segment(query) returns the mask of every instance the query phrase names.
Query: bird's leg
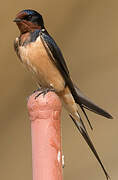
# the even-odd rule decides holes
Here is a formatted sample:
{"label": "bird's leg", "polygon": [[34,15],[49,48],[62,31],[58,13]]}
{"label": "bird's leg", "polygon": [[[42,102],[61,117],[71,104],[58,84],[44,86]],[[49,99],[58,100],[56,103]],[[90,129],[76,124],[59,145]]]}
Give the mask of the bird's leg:
{"label": "bird's leg", "polygon": [[35,97],[35,99],[42,94],[43,94],[43,97],[49,92],[51,91],[54,92],[56,91],[52,88],[39,88],[34,92],[39,91],[40,91]]}

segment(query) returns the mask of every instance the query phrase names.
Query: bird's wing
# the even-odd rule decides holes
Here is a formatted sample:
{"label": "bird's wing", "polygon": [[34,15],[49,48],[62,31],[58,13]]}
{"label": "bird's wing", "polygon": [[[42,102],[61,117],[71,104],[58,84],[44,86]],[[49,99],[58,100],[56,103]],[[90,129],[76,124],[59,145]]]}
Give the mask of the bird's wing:
{"label": "bird's wing", "polygon": [[62,74],[65,73],[67,77],[68,75],[69,77],[69,71],[66,64],[63,56],[61,52],[61,51],[52,37],[45,31],[44,33],[41,33],[41,37],[43,41],[45,47],[46,43],[48,47],[52,54],[54,58],[54,60],[53,58],[54,62],[58,68],[61,72]]}
{"label": "bird's wing", "polygon": [[56,43],[53,39],[48,33],[44,31],[45,32],[41,33],[41,38],[44,45],[47,50],[47,51],[52,57],[53,61],[61,73],[63,77],[64,78],[66,83],[69,87],[74,98],[76,103],[79,104],[86,118],[89,123],[90,127],[92,128],[92,127],[85,111],[84,108],[88,109],[93,112],[103,116],[107,118],[113,119],[112,118],[112,116],[107,112],[92,102],[84,95],[83,94],[80,90],[76,85],[73,85],[73,83],[70,77],[69,72],[69,71],[66,64],[63,56],[59,48]]}
{"label": "bird's wing", "polygon": [[69,74],[69,71],[66,64],[63,56],[60,49],[59,48],[53,38],[49,35],[47,31],[43,31],[45,32],[41,32],[40,35],[42,42],[43,43],[45,48],[46,48],[47,52],[49,55],[50,56],[51,56],[52,61],[56,66],[62,75],[65,81],[65,84],[68,85],[69,88],[74,98],[77,96],[77,93],[74,86]]}

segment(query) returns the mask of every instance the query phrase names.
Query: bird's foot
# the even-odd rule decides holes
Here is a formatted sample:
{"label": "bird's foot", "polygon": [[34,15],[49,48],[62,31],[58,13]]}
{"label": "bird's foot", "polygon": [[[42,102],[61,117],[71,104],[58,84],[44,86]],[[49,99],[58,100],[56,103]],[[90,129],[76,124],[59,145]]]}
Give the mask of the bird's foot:
{"label": "bird's foot", "polygon": [[35,92],[40,91],[35,97],[35,99],[42,94],[43,94],[43,98],[48,92],[52,91],[50,92],[54,92],[56,91],[52,88],[37,88],[39,89],[35,90]]}

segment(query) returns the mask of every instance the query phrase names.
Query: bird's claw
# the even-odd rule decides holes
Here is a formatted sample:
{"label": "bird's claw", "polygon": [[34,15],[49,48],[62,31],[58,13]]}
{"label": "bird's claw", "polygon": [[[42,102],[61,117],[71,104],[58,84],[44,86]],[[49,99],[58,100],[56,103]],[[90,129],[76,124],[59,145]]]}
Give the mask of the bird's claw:
{"label": "bird's claw", "polygon": [[52,88],[39,88],[33,92],[41,91],[35,96],[35,99],[42,94],[43,94],[43,98],[48,92],[52,91],[50,92],[54,92],[56,91]]}

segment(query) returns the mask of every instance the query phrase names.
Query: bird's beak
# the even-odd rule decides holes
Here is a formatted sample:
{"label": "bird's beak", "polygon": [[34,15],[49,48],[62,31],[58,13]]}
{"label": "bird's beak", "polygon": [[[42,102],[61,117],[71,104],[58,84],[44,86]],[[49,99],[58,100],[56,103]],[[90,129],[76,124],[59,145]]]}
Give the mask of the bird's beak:
{"label": "bird's beak", "polygon": [[22,20],[18,18],[16,18],[12,21],[14,22],[18,23],[16,22],[21,22]]}

